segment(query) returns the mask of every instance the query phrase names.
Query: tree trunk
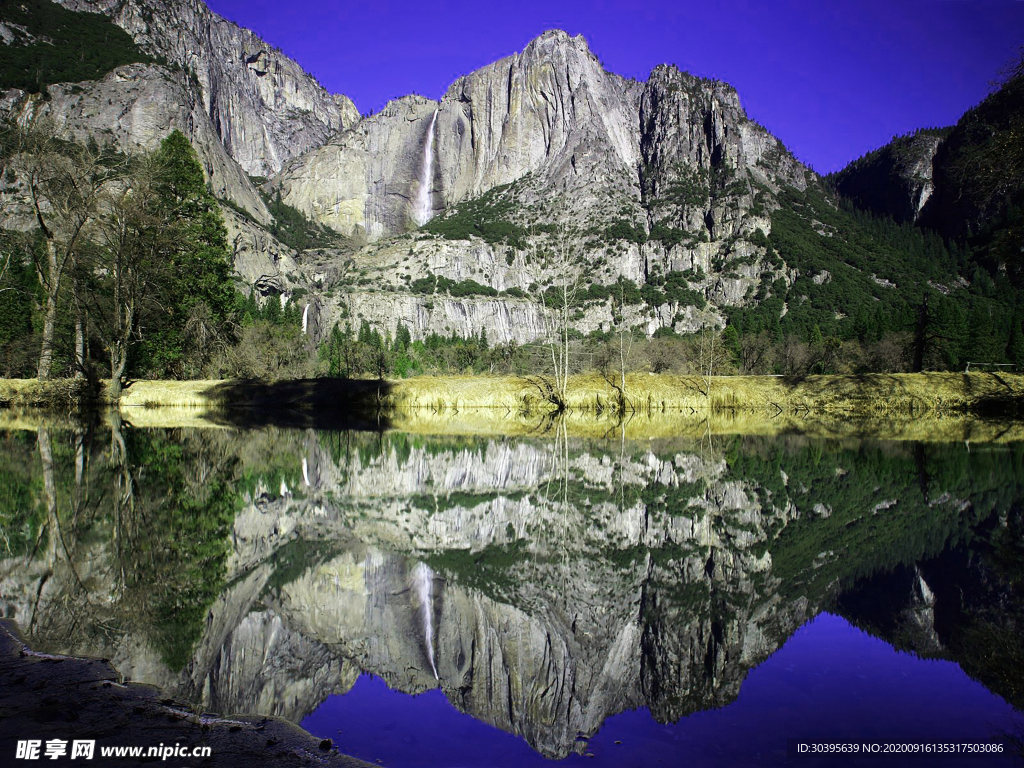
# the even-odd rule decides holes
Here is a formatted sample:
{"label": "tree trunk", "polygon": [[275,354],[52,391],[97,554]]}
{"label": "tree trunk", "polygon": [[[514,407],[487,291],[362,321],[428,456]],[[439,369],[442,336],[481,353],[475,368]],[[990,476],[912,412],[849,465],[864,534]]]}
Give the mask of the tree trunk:
{"label": "tree trunk", "polygon": [[48,275],[46,280],[41,280],[46,289],[44,312],[44,321],[41,342],[39,363],[37,370],[37,378],[41,380],[50,379],[52,371],[53,348],[60,280],[60,270],[58,269],[57,258],[53,242],[47,237],[46,242]]}
{"label": "tree trunk", "polygon": [[74,378],[78,379],[84,377],[85,363],[85,344],[84,325],[81,311],[76,297],[75,339],[75,369]]}
{"label": "tree trunk", "polygon": [[[123,389],[122,377],[124,368],[123,364],[118,365],[111,361],[112,373],[110,383],[108,390],[108,396],[112,403],[117,403],[122,393]],[[120,373],[114,372],[120,369]]]}
{"label": "tree trunk", "polygon": [[44,310],[44,321],[41,340],[40,356],[37,371],[37,379],[46,380],[51,377],[51,373],[53,353],[53,342],[55,330],[56,310],[56,299],[48,296]]}
{"label": "tree trunk", "polygon": [[111,376],[110,386],[108,391],[111,402],[116,403],[119,399],[123,390],[123,379],[126,371],[131,330],[134,319],[133,311],[126,307],[124,311],[125,316],[121,318],[125,324],[119,331],[119,335],[110,346]]}
{"label": "tree trunk", "polygon": [[916,328],[915,333],[913,353],[913,372],[918,373],[923,371],[923,366],[926,343],[928,320],[928,297],[925,293],[922,303],[919,308]]}

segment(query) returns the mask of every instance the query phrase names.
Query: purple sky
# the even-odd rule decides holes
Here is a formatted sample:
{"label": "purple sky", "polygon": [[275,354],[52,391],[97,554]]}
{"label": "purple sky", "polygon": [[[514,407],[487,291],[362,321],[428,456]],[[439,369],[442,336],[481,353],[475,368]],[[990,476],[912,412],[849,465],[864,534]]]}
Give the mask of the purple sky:
{"label": "purple sky", "polygon": [[987,94],[990,82],[1024,42],[1024,0],[653,0],[644,3],[615,0],[474,0],[470,2],[386,0],[335,3],[318,0],[206,0],[214,12],[253,30],[302,64],[330,90],[350,96],[362,113],[379,110],[389,99],[414,92],[438,99],[455,78],[521,49],[542,31],[556,27],[584,36],[609,71],[643,80],[658,63],[672,63],[695,74],[722,79],[736,86],[748,114],[778,136],[802,160],[824,174],[913,128],[950,124]]}

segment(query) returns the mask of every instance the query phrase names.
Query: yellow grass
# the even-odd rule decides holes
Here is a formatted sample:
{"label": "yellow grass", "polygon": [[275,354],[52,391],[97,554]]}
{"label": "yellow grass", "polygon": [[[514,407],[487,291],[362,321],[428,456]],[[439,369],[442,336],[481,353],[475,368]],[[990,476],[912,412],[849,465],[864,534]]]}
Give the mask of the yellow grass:
{"label": "yellow grass", "polygon": [[[648,412],[686,410],[703,413],[737,409],[782,412],[844,413],[862,415],[924,412],[965,412],[989,402],[1006,401],[1012,403],[1024,400],[1024,376],[1013,374],[966,374],[954,373],[876,374],[837,376],[813,376],[797,380],[768,376],[697,377],[634,373],[627,376],[625,391],[626,411]],[[574,378],[570,383],[569,407],[578,410],[599,410],[617,405],[619,398],[617,382],[592,374]]]}
{"label": "yellow grass", "polygon": [[[636,373],[628,375],[623,398],[616,381],[592,373],[570,379],[566,411],[559,422],[572,435],[598,437],[624,434],[629,439],[712,434],[775,434],[793,432],[821,436],[852,436],[922,440],[1012,440],[1024,438],[1024,375],[977,373],[872,374],[859,376],[815,376],[800,380],[752,376],[702,378]],[[241,425],[230,413],[269,413],[281,407],[306,413],[313,419],[337,413],[382,411],[382,425],[409,431],[438,434],[539,435],[552,431],[556,414],[551,383],[540,377],[465,376],[461,377],[424,377],[386,382],[318,380],[270,382],[248,381],[136,381],[126,388],[119,404],[123,418],[139,427]],[[81,405],[78,382],[0,379],[0,427],[18,428],[43,418],[26,410],[40,407],[67,412]]]}
{"label": "yellow grass", "polygon": [[[688,411],[702,413],[726,410],[868,414],[916,413],[926,411],[956,413],[974,410],[981,406],[1015,406],[1024,401],[1024,376],[1016,374],[968,373],[870,374],[855,376],[813,376],[798,380],[766,376],[699,377],[636,373],[628,374],[624,393],[620,393],[617,378],[586,374],[570,378],[566,401],[570,411],[618,411],[624,402],[626,412]],[[245,381],[134,381],[124,389],[120,402],[121,408],[165,406],[188,407],[251,407],[255,405],[342,408],[372,404],[392,408],[427,408],[438,411],[493,407],[507,412],[539,414],[555,410],[552,384],[542,377],[453,376],[449,377],[419,377],[405,380],[345,382],[327,379],[273,382]],[[0,379],[0,406],[73,407],[82,403],[82,382],[69,380],[48,381]],[[104,388],[100,401],[110,400]]]}
{"label": "yellow grass", "polygon": [[931,413],[912,416],[853,417],[804,414],[774,414],[750,411],[726,411],[707,414],[674,411],[629,414],[621,420],[613,413],[569,412],[563,415],[506,414],[496,409],[473,408],[460,411],[434,411],[426,409],[396,409],[389,413],[386,424],[389,429],[427,435],[450,435],[546,437],[563,428],[569,436],[583,438],[641,440],[684,437],[695,438],[732,435],[773,436],[784,434],[799,434],[811,437],[838,439],[847,438],[931,442],[1011,442],[1024,440],[1024,422],[980,419],[967,415],[942,415]]}

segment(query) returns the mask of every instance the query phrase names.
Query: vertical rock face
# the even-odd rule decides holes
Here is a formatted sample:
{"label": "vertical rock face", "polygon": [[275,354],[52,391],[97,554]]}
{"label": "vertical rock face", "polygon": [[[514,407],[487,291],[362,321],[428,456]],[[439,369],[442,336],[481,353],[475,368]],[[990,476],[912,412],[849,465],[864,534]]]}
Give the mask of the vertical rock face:
{"label": "vertical rock face", "polygon": [[[557,259],[531,257],[531,252],[559,253],[555,239],[587,256],[586,282],[607,286],[623,278],[642,284],[669,272],[688,272],[688,288],[711,304],[668,302],[644,318],[630,318],[652,333],[665,326],[681,333],[725,322],[718,308],[745,304],[763,280],[786,278],[783,268],[765,258],[764,240],[781,186],[803,189],[815,178],[771,134],[746,117],[735,90],[724,83],[696,78],[669,66],[658,67],[644,84],[605,71],[584,40],[555,29],[531,41],[524,50],[456,80],[439,102],[406,96],[321,147],[292,160],[270,183],[287,203],[344,234],[374,240],[407,232],[431,220],[425,231],[436,236],[367,246],[353,261],[374,274],[373,287],[324,305],[325,328],[376,304],[379,311],[365,316],[382,332],[402,322],[418,338],[431,331],[469,336],[484,330],[491,341],[523,343],[543,336],[543,308],[531,314],[537,318],[511,330],[501,321],[509,312],[439,311],[439,302],[406,293],[417,281],[437,275],[458,281],[471,280],[495,291],[524,290],[559,279]],[[588,307],[572,323],[582,333],[607,329],[613,318],[608,301]],[[489,302],[519,312],[512,299],[501,295]],[[469,238],[481,233],[486,243]]]}
{"label": "vertical rock face", "polygon": [[446,206],[479,195],[496,186],[510,183],[530,173],[540,174],[547,185],[568,190],[596,183],[602,187],[618,181],[626,190],[639,156],[635,114],[641,86],[605,71],[584,40],[555,29],[533,40],[522,53],[510,56],[455,81],[443,97],[438,119],[437,148],[439,158],[437,178]]}
{"label": "vertical rock face", "polygon": [[749,214],[758,189],[776,190],[783,183],[802,189],[806,186],[805,170],[769,132],[747,119],[735,90],[725,83],[697,78],[668,65],[654,69],[643,91],[639,113],[641,160],[639,176],[645,207],[649,210],[651,223],[688,232],[707,232],[711,240],[749,233],[759,226],[767,232],[767,221]]}
{"label": "vertical rock face", "polygon": [[272,218],[253,184],[225,149],[183,73],[158,65],[132,64],[114,70],[101,80],[74,84],[50,85],[48,99],[22,94],[3,106],[9,114],[19,120],[40,116],[51,117],[66,137],[83,142],[93,138],[101,142],[112,142],[125,152],[153,151],[171,131],[177,129],[186,135],[196,150],[213,193],[219,198],[228,200],[247,211],[261,224],[269,224]]}
{"label": "vertical rock face", "polygon": [[412,96],[398,99],[345,134],[287,165],[276,181],[286,202],[346,234],[363,232],[374,238],[416,227],[414,212],[430,125],[434,128],[433,151],[435,158],[429,193],[436,212],[530,174],[539,174],[542,186],[563,191],[588,189],[587,199],[597,199],[593,186],[616,185],[622,194],[636,196],[632,178],[639,154],[634,115],[640,86],[604,71],[583,40],[555,30],[532,41],[523,52],[501,60],[454,82],[439,103]]}
{"label": "vertical rock face", "polygon": [[277,172],[287,160],[325,142],[330,135],[357,122],[360,115],[348,97],[330,94],[295,62],[251,32],[212,13],[201,0],[61,0],[69,9],[105,13],[134,37],[145,50],[187,73],[194,97],[200,102],[222,144],[248,175],[270,175]]}
{"label": "vertical rock face", "polygon": [[362,121],[324,146],[288,164],[281,175],[288,180],[282,187],[282,200],[314,216],[318,220],[345,234],[378,237],[415,226],[413,215],[424,146],[436,103],[418,96],[409,96],[391,102],[379,113]]}
{"label": "vertical rock face", "polygon": [[[651,223],[671,221],[674,227],[711,231],[711,240],[753,230],[757,224],[748,216],[759,183],[773,190],[783,183],[804,187],[807,172],[768,132],[746,118],[734,89],[723,83],[695,78],[670,67],[657,67],[646,85],[606,72],[582,39],[557,30],[539,36],[520,52],[456,80],[438,103],[406,96],[336,140],[291,162],[274,181],[288,203],[349,235],[361,229],[373,238],[415,227],[411,208],[421,185],[418,179],[435,109],[431,197],[436,213],[508,184],[517,183],[523,208],[541,203],[540,220],[550,221],[556,212],[593,225],[595,217],[637,219],[645,231]],[[693,179],[693,195],[668,206],[683,180]],[[565,213],[550,209],[554,198],[565,199]],[[392,156],[385,161],[373,157],[382,149]]]}

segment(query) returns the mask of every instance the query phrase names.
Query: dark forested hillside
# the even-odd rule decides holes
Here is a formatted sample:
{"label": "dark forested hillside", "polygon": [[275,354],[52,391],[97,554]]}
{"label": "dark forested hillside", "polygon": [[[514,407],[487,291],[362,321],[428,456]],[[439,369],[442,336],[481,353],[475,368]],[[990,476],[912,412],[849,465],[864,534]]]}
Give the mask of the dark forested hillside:
{"label": "dark forested hillside", "polygon": [[882,216],[888,216],[899,222],[914,222],[931,191],[932,159],[943,138],[949,135],[951,128],[933,128],[920,130],[893,139],[890,143],[859,158],[829,178],[838,193],[850,200],[858,207]]}
{"label": "dark forested hillside", "polygon": [[1001,87],[963,116],[939,147],[934,160],[934,192],[921,212],[920,223],[942,233],[945,237],[965,240],[971,243],[981,258],[1019,273],[1022,267],[1022,250],[1024,246],[1024,80],[1024,57]]}
{"label": "dark forested hillside", "polygon": [[[796,273],[791,285],[782,280],[763,287],[753,305],[731,311],[730,322],[741,337],[766,331],[777,340],[792,336],[817,348],[818,368],[826,373],[842,367],[880,370],[895,367],[883,357],[909,351],[915,343],[923,345],[921,364],[926,368],[959,369],[971,361],[1024,363],[1019,312],[1015,309],[1016,291],[1004,274],[992,274],[970,262],[968,250],[945,242],[938,234],[860,211],[846,203],[837,208],[822,191],[812,187],[802,193],[790,189],[782,198],[784,206],[773,213],[769,249]],[[918,328],[923,313],[924,328]]]}
{"label": "dark forested hillside", "polygon": [[836,191],[859,208],[903,222],[913,221],[965,246],[991,269],[1007,268],[1018,275],[1022,267],[1024,188],[1024,58],[1010,67],[1000,87],[967,113],[951,128],[922,130],[900,138],[858,159],[829,179]]}
{"label": "dark forested hillside", "polygon": [[[927,276],[927,284],[900,285],[900,300],[883,311],[888,320],[906,326],[928,295],[928,320],[934,327],[927,332],[933,365],[936,355],[952,368],[970,359],[1024,365],[1024,315],[1020,279],[1024,265],[1024,58],[1008,70],[1001,86],[947,130],[924,130],[899,138],[857,160],[827,180],[861,221],[876,217],[875,233],[896,230],[883,222],[904,222],[903,244],[912,242],[911,228],[922,242],[930,243],[926,255],[915,246],[910,249],[924,258],[910,257]],[[901,259],[889,257],[889,269],[903,271]],[[950,283],[935,276],[936,269],[956,278]],[[786,218],[783,214],[781,237],[786,238]]]}

